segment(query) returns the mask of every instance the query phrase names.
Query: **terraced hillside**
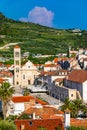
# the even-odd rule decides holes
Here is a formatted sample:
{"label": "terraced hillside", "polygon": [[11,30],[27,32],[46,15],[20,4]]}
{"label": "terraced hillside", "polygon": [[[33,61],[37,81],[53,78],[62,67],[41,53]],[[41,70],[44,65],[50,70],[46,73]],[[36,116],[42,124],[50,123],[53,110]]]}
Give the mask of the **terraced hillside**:
{"label": "terraced hillside", "polygon": [[[37,54],[57,54],[61,52],[67,52],[69,46],[76,49],[79,47],[87,47],[87,31],[83,30],[78,30],[80,31],[73,29],[75,30],[69,29],[68,30],[56,29],[47,27],[36,24],[30,23],[25,23],[17,21],[12,20],[7,18],[1,13],[0,14],[0,46],[2,46],[9,43],[20,42],[21,42],[20,46],[21,46],[23,52],[29,51],[30,53]],[[12,54],[13,48],[13,46],[11,46],[9,50],[0,50],[0,53],[1,55]]]}

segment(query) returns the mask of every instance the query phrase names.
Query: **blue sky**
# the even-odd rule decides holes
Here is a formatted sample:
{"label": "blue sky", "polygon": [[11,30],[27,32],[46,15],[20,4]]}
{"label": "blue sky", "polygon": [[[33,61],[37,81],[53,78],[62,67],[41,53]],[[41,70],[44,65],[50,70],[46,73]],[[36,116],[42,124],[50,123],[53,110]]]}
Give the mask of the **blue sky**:
{"label": "blue sky", "polygon": [[1,12],[6,16],[15,20],[28,21],[35,22],[33,23],[38,23],[42,25],[58,28],[64,29],[73,28],[78,28],[87,30],[87,0],[0,0],[0,12]]}

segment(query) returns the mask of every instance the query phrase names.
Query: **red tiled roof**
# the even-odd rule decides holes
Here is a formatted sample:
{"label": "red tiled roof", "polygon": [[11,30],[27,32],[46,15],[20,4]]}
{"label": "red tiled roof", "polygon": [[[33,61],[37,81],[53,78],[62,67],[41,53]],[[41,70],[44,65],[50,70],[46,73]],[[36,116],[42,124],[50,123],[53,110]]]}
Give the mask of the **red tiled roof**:
{"label": "red tiled roof", "polygon": [[44,67],[56,67],[60,65],[50,64],[45,64]]}
{"label": "red tiled roof", "polygon": [[36,102],[42,104],[43,105],[47,105],[47,103],[46,102],[32,96],[13,96],[12,99],[13,102],[15,103],[28,102],[32,99],[35,99]]}
{"label": "red tiled roof", "polygon": [[[47,130],[56,130],[54,129],[58,126],[61,126],[63,128],[60,130],[64,130],[64,126],[63,121],[64,123],[64,118],[61,116],[57,117],[59,118],[55,118],[49,119],[51,118],[47,119],[36,119],[32,120],[34,119],[31,120],[15,120],[15,123],[18,129],[19,130],[21,130],[20,127],[22,124],[25,124],[25,127],[30,130],[38,130],[38,127],[41,126],[45,128],[47,128]],[[79,119],[71,118],[70,120],[70,124],[71,126],[75,126],[80,127],[87,128],[87,119]],[[29,123],[29,121],[33,124],[31,126]]]}
{"label": "red tiled roof", "polygon": [[25,111],[24,112],[24,113],[31,114],[35,113],[35,114],[39,116],[43,119],[46,118],[44,119],[52,118],[54,115],[59,114],[63,114],[61,115],[65,114],[61,111],[56,109],[56,108],[44,106],[42,108],[32,107],[28,109]]}
{"label": "red tiled roof", "polygon": [[7,76],[8,77],[12,77],[13,76],[12,72],[8,71],[1,71],[0,74],[1,77]]}
{"label": "red tiled roof", "polygon": [[68,76],[68,80],[76,82],[82,83],[87,80],[87,71],[83,70],[73,70]]}
{"label": "red tiled roof", "polygon": [[5,80],[2,78],[0,78],[0,84],[2,84]]}
{"label": "red tiled roof", "polygon": [[15,103],[28,102],[31,100],[29,99],[34,99],[34,97],[32,96],[13,96],[12,99],[13,102]]}
{"label": "red tiled roof", "polygon": [[14,48],[20,48],[17,44]]}
{"label": "red tiled roof", "polygon": [[82,127],[87,128],[87,119],[79,119],[71,118],[70,122],[72,123],[69,123],[73,126]]}
{"label": "red tiled roof", "polygon": [[54,63],[58,63],[57,62],[62,60],[65,61],[69,59],[66,57],[62,58],[54,58],[53,62],[54,60]]}
{"label": "red tiled roof", "polygon": [[58,58],[54,58],[54,62],[57,63],[59,61]]}
{"label": "red tiled roof", "polygon": [[25,125],[25,129],[30,130],[38,130],[39,127],[43,127],[47,129],[48,130],[55,130],[55,128],[59,126],[61,129],[62,130],[64,130],[64,128],[62,120],[60,118],[58,119],[43,119],[29,120],[15,120],[15,124],[16,124],[18,130],[21,130],[21,126],[20,128],[21,125]]}

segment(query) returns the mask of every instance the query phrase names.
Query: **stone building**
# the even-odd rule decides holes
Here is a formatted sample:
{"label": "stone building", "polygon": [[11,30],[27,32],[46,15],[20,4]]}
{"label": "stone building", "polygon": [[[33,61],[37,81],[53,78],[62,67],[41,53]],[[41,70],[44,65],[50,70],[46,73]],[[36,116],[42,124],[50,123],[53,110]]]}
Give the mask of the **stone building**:
{"label": "stone building", "polygon": [[39,72],[35,65],[30,61],[26,62],[22,67],[21,62],[21,48],[19,46],[15,46],[14,49],[14,85],[17,86],[26,87],[33,84],[35,79],[39,74]]}

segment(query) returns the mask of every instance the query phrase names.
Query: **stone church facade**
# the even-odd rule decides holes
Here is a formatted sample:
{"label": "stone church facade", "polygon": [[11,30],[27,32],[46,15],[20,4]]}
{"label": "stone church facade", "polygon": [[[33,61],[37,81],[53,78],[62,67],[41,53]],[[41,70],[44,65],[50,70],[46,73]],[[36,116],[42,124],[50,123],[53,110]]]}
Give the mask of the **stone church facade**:
{"label": "stone church facade", "polygon": [[35,78],[38,77],[39,73],[40,74],[38,70],[34,64],[30,61],[26,62],[22,67],[21,62],[21,48],[19,46],[15,46],[14,49],[14,85],[17,86],[26,87],[30,85],[33,85]]}

